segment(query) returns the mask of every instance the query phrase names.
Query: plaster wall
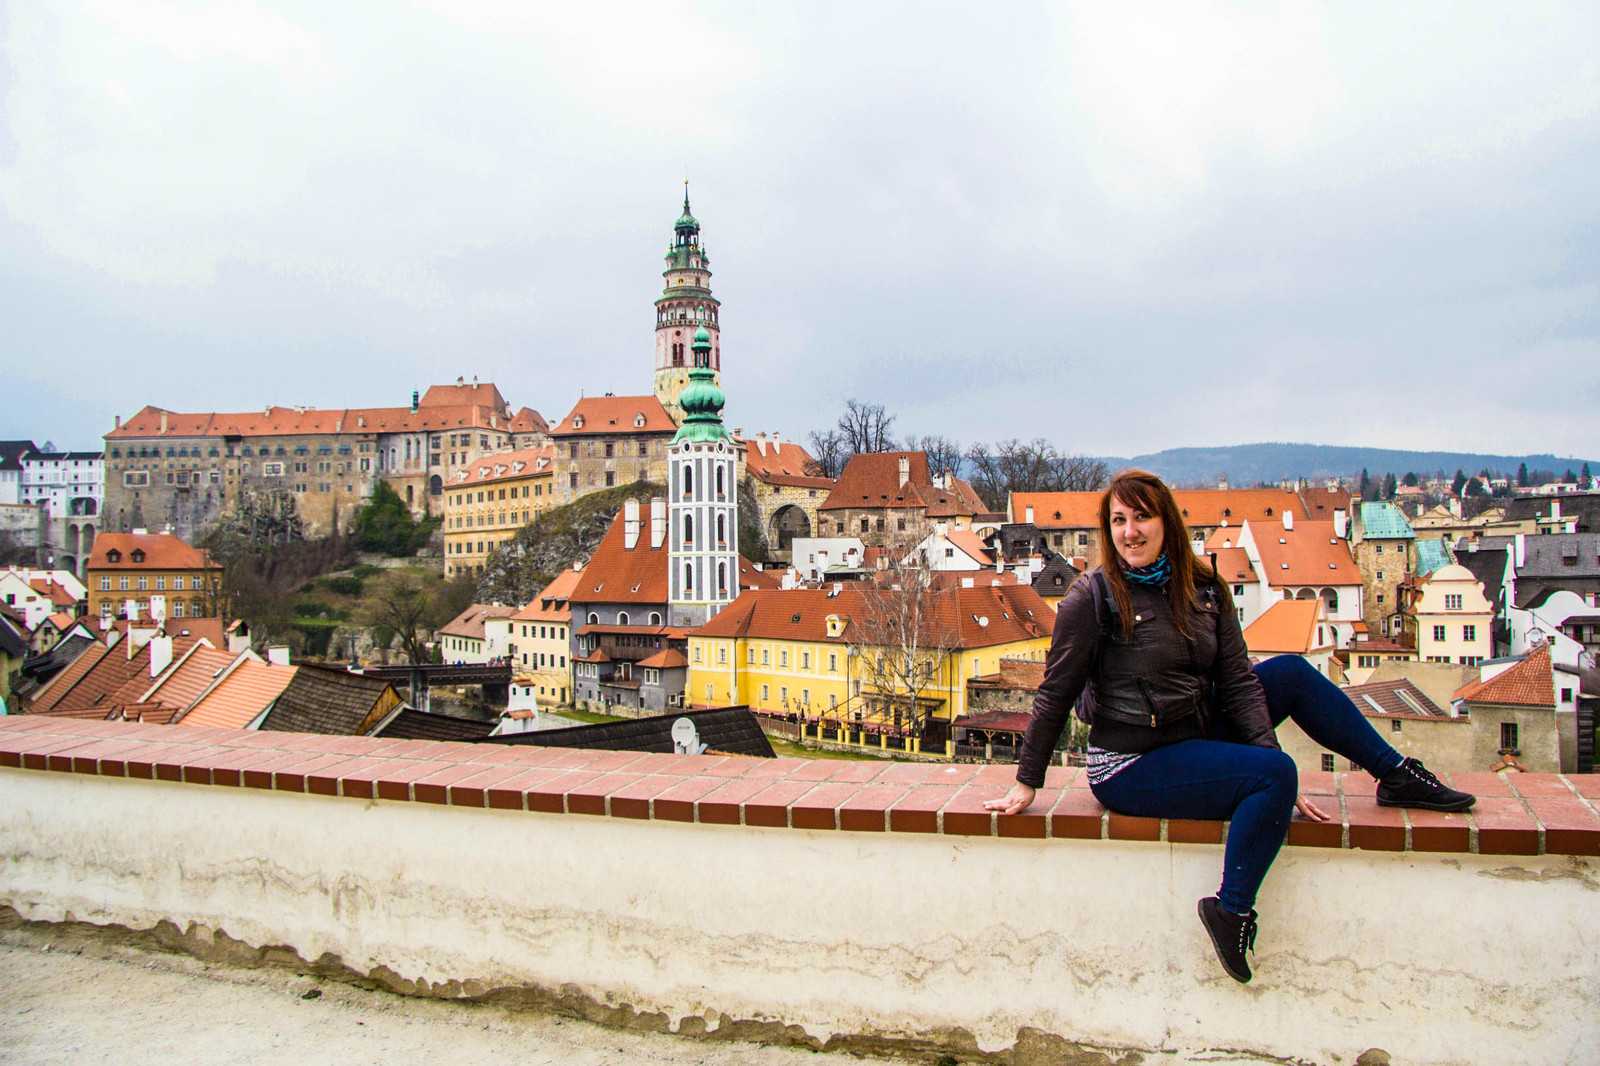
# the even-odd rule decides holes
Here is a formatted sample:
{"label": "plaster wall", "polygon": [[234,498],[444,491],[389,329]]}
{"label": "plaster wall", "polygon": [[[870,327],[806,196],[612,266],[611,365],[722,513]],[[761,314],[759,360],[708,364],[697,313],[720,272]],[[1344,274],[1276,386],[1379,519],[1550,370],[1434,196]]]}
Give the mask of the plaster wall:
{"label": "plaster wall", "polygon": [[[1366,721],[1403,756],[1419,758],[1435,773],[1476,772],[1490,770],[1499,760],[1498,753],[1490,752],[1486,757],[1480,750],[1479,733],[1492,730],[1498,739],[1498,723],[1483,723],[1469,718],[1395,718],[1368,716]],[[1304,771],[1324,771],[1323,756],[1334,755],[1334,770],[1341,772],[1352,770],[1349,760],[1316,744],[1290,719],[1277,727],[1276,734],[1282,749],[1293,758],[1298,769]],[[1392,729],[1394,720],[1402,723],[1399,732]]]}
{"label": "plaster wall", "polygon": [[[1221,854],[1216,846],[799,831],[497,811],[0,769],[0,902],[37,921],[73,920],[146,929],[166,920],[202,939],[221,933],[254,946],[285,945],[307,961],[327,954],[394,987],[451,996],[528,986],[665,1016],[668,1025],[689,1032],[747,1019],[801,1026],[809,1035],[969,1033],[981,1049],[1010,1047],[1025,1026],[1100,1046],[1199,1052],[1233,1048],[1323,1063],[1349,1063],[1373,1045],[1408,1063],[1521,1063],[1597,1061],[1600,1040],[1591,992],[1600,968],[1600,867],[1586,859],[1288,849],[1278,860],[1258,905],[1263,917],[1254,984],[1242,987],[1220,973],[1194,912],[1194,900],[1214,891]],[[1504,936],[1506,915],[1516,915],[1517,936]]]}

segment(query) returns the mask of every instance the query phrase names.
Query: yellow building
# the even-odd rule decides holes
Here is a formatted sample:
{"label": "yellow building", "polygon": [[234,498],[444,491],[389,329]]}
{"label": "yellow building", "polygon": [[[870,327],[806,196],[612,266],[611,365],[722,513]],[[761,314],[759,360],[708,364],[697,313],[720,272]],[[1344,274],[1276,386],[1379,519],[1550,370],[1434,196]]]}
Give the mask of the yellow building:
{"label": "yellow building", "polygon": [[570,662],[571,620],[570,598],[582,574],[579,569],[568,569],[560,573],[528,604],[512,617],[511,655],[516,674],[515,684],[529,689],[539,707],[569,706],[572,701],[572,667]]}
{"label": "yellow building", "polygon": [[1492,624],[1495,610],[1485,596],[1482,585],[1467,567],[1452,563],[1422,578],[1406,590],[1407,598],[1403,641],[1414,647],[1420,661],[1474,665],[1492,656]]}
{"label": "yellow building", "polygon": [[[796,722],[820,739],[872,747],[950,754],[950,723],[966,712],[967,680],[998,672],[1000,658],[1043,658],[1054,624],[1054,612],[1027,585],[963,587],[943,584],[921,594],[871,588],[763,590],[746,591],[712,620],[689,635],[689,668],[685,699],[695,707],[745,705],[755,712]],[[905,614],[907,596],[922,595],[923,619],[914,651],[885,636],[898,630],[889,620]],[[907,663],[915,663],[917,712],[912,715]]]}
{"label": "yellow building", "polygon": [[218,616],[222,567],[203,550],[196,549],[170,533],[97,533],[86,567],[90,617],[111,618],[130,617],[129,604],[138,618],[163,617],[177,618]]}
{"label": "yellow building", "polygon": [[445,577],[480,572],[488,556],[538,514],[556,504],[553,493],[554,448],[547,447],[482,456],[476,463],[451,475],[444,488]]}

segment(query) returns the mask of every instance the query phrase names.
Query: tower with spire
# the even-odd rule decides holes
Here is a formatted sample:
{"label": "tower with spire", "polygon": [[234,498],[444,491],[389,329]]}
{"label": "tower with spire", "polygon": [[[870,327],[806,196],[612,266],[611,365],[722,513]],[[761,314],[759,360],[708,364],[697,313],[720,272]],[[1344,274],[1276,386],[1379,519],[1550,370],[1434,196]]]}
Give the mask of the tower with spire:
{"label": "tower with spire", "polygon": [[665,291],[656,303],[654,394],[674,419],[681,423],[686,415],[679,400],[688,383],[692,364],[693,336],[702,331],[708,338],[707,366],[712,373],[711,384],[720,384],[719,302],[711,295],[709,261],[700,242],[700,225],[691,212],[686,179],[682,213],[674,225],[674,237],[665,259]]}
{"label": "tower with spire", "polygon": [[681,425],[668,448],[669,578],[670,626],[698,626],[709,620],[739,595],[738,511],[735,445],[720,418],[725,399],[712,364],[714,348],[711,327],[701,325],[692,332],[687,380],[678,398],[683,415]]}

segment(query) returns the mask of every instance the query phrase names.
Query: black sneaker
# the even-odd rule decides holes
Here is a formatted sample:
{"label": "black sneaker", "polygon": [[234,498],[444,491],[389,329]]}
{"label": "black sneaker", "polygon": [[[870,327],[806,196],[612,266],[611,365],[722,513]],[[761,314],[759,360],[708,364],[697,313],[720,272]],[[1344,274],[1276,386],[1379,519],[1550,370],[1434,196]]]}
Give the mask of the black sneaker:
{"label": "black sneaker", "polygon": [[1253,910],[1247,915],[1237,915],[1222,907],[1217,897],[1207,897],[1198,902],[1198,914],[1211,939],[1218,958],[1225,971],[1239,983],[1248,983],[1252,976],[1246,956],[1247,951],[1253,951],[1257,928],[1257,913]]}
{"label": "black sneaker", "polygon": [[1380,779],[1376,792],[1377,803],[1382,806],[1426,809],[1445,812],[1459,812],[1471,808],[1476,800],[1474,795],[1448,788],[1417,759],[1407,757],[1401,765]]}

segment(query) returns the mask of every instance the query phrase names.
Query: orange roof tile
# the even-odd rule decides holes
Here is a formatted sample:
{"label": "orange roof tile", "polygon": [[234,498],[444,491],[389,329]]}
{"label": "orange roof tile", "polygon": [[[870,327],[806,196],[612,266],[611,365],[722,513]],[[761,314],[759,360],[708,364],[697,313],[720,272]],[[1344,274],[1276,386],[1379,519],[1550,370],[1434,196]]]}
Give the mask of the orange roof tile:
{"label": "orange roof tile", "polygon": [[[848,586],[835,595],[826,589],[752,590],[746,593],[691,635],[713,637],[757,637],[843,644],[856,639],[851,631],[856,619],[865,618],[864,597],[895,595],[878,589]],[[930,601],[928,628],[951,637],[956,648],[982,647],[1050,636],[1056,613],[1027,585],[1002,587],[984,585],[971,588],[952,587],[936,592]],[[839,636],[828,637],[827,615],[838,615],[846,622]]]}
{"label": "orange roof tile", "polygon": [[1300,494],[1310,518],[1331,520],[1336,509],[1343,509],[1347,514],[1351,513],[1351,493],[1345,490],[1330,490],[1325,487],[1301,487]]}
{"label": "orange roof tile", "polygon": [[516,609],[504,606],[472,604],[438,631],[440,636],[453,636],[480,640],[485,639],[485,622],[495,619],[509,619],[518,613]]}
{"label": "orange roof tile", "polygon": [[[493,385],[474,386],[437,386],[430,388],[416,411],[403,407],[317,409],[308,407],[267,406],[258,411],[230,413],[216,412],[181,413],[148,405],[103,437],[109,441],[163,437],[218,437],[229,434],[250,437],[319,434],[371,435],[378,433],[417,432],[465,427],[511,429],[509,409]],[[470,395],[480,397],[477,402],[467,399],[451,402],[453,397]]]}
{"label": "orange roof tile", "polygon": [[[1203,489],[1199,490],[1174,490],[1174,496],[1186,523],[1192,527],[1237,526],[1246,520],[1279,519],[1285,510],[1293,512],[1297,521],[1309,518],[1305,502],[1294,491],[1281,489]],[[1012,493],[1009,508],[1011,522],[1025,522],[1026,507],[1034,507],[1034,524],[1042,529],[1092,529],[1098,527],[1101,492]]]}
{"label": "orange roof tile", "polygon": [[946,539],[955,547],[980,563],[993,564],[995,560],[994,552],[988,547],[978,535],[969,529],[957,529],[946,532]]}
{"label": "orange roof tile", "polygon": [[814,469],[815,460],[804,448],[795,443],[773,439],[742,439],[737,441],[745,450],[746,469],[751,475],[763,480],[768,480],[774,476],[799,477],[831,483],[830,479],[816,478],[807,472]]}
{"label": "orange roof tile", "polygon": [[196,701],[179,720],[183,725],[206,726],[221,728],[243,728],[269,706],[282,692],[296,674],[298,667],[281,665],[245,658],[223,677],[216,687]]}
{"label": "orange roof tile", "polygon": [[142,690],[131,698],[131,702],[143,702],[154,700],[182,709],[190,706],[233,662],[235,657],[227,652],[196,644],[181,657],[174,651],[174,664],[156,681],[146,681]]}
{"label": "orange roof tile", "polygon": [[568,568],[557,574],[545,588],[523,608],[511,617],[516,621],[570,622],[571,613],[567,604],[582,575],[581,571]]}
{"label": "orange roof tile", "polygon": [[419,400],[419,408],[471,405],[487,406],[497,411],[507,411],[509,406],[495,385],[487,382],[480,384],[475,381],[471,385],[464,382],[430,386]]}
{"label": "orange roof tile", "polygon": [[[668,595],[668,538],[663,537],[660,547],[651,548],[650,507],[647,502],[640,509],[640,531],[634,549],[624,548],[626,511],[619,511],[583,570],[583,579],[575,587],[570,598],[572,602],[637,603],[666,603]],[[665,502],[658,502],[657,506],[665,507]]]}
{"label": "orange roof tile", "polygon": [[555,450],[552,445],[544,447],[483,455],[468,468],[460,470],[445,483],[446,488],[477,485],[513,478],[544,475],[553,477]]}
{"label": "orange roof tile", "polygon": [[612,396],[582,397],[567,416],[549,427],[550,435],[557,437],[598,434],[667,433],[676,431],[677,425],[655,396]]}
{"label": "orange roof tile", "polygon": [[1102,492],[1020,492],[1010,494],[1009,517],[1012,523],[1026,523],[1027,509],[1031,506],[1034,512],[1033,524],[1040,529],[1093,529],[1099,526],[1099,503]]}
{"label": "orange roof tile", "polygon": [[639,661],[636,665],[640,667],[663,669],[681,668],[688,665],[687,658],[679,651],[668,647],[643,660]]}
{"label": "orange roof tile", "polygon": [[1248,651],[1252,654],[1306,654],[1333,645],[1333,626],[1322,623],[1324,639],[1318,640],[1319,621],[1322,617],[1322,602],[1318,599],[1278,601],[1243,631]]}
{"label": "orange roof tile", "polygon": [[1548,645],[1541,645],[1531,651],[1520,661],[1486,680],[1468,683],[1453,694],[1453,698],[1475,703],[1548,707],[1555,708],[1555,699],[1551,653]]}
{"label": "orange roof tile", "polygon": [[508,427],[512,432],[536,432],[543,433],[548,431],[548,424],[540,413],[528,407],[524,407],[519,410],[511,421]]}
{"label": "orange roof tile", "polygon": [[1208,554],[1216,554],[1216,571],[1223,580],[1229,583],[1254,582],[1258,577],[1245,549],[1238,547],[1221,547],[1210,550],[1208,541]]}
{"label": "orange roof tile", "polygon": [[[195,548],[170,533],[143,534],[102,532],[96,534],[87,566],[88,570],[170,570],[221,569],[221,564],[212,561],[204,551]],[[115,561],[110,556],[111,552],[118,553]]]}
{"label": "orange roof tile", "polygon": [[1273,586],[1294,585],[1349,586],[1362,584],[1362,577],[1345,541],[1335,536],[1332,521],[1299,521],[1292,530],[1285,530],[1280,521],[1266,520],[1249,524],[1268,584]]}
{"label": "orange roof tile", "polygon": [[[925,451],[906,452],[859,453],[850,457],[829,496],[820,506],[822,510],[870,507],[924,508],[927,504],[923,490],[932,488]],[[903,459],[907,464],[907,481],[900,480],[900,464]]]}
{"label": "orange roof tile", "polygon": [[739,560],[739,585],[741,589],[776,589],[781,587],[782,579],[779,573],[771,571],[759,570],[748,560],[741,556]]}
{"label": "orange roof tile", "polygon": [[75,616],[68,612],[58,612],[48,617],[47,621],[59,631],[63,632],[71,627],[78,620]]}
{"label": "orange roof tile", "polygon": [[34,578],[29,580],[28,585],[39,593],[48,597],[54,607],[70,607],[78,601],[62,586],[48,578]]}

